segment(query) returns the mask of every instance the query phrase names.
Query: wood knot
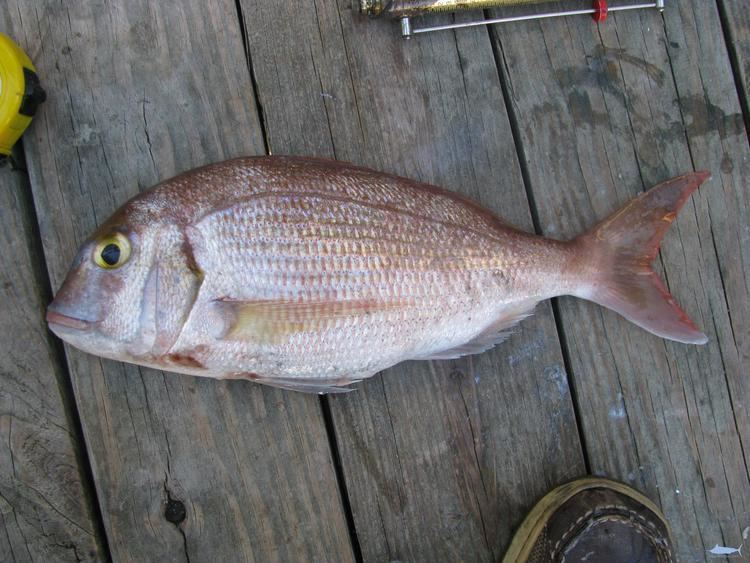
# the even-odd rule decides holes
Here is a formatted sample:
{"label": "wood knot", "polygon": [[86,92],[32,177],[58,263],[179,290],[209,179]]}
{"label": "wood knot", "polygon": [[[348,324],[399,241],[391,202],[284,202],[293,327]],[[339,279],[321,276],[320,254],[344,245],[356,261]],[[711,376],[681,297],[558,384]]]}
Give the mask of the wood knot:
{"label": "wood knot", "polygon": [[466,376],[466,375],[462,370],[458,369],[453,369],[449,374],[449,378],[456,380],[463,380]]}
{"label": "wood knot", "polygon": [[178,525],[184,521],[186,517],[186,509],[184,503],[181,501],[169,498],[166,504],[164,515],[165,519],[174,525]]}

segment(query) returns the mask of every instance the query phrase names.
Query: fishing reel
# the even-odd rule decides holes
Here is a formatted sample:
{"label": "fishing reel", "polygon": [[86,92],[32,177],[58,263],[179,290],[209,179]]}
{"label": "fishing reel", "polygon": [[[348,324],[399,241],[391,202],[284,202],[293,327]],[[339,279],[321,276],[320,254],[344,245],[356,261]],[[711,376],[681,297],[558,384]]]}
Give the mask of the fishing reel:
{"label": "fishing reel", "polygon": [[12,148],[29,125],[38,107],[46,98],[46,94],[41,85],[34,66],[29,58],[16,43],[6,35],[0,32],[0,166],[10,161]]}
{"label": "fishing reel", "polygon": [[520,6],[541,6],[555,2],[557,0],[354,0],[355,7],[360,13],[371,16],[384,16],[400,20],[402,37],[409,38],[416,34],[445,30],[488,25],[492,24],[589,14],[597,22],[604,21],[610,12],[652,8],[662,11],[666,0],[656,0],[652,2],[609,5],[607,0],[593,0],[586,8],[555,11],[547,11],[472,21],[425,27],[413,27],[412,17],[469,10],[481,10],[493,8],[504,8]]}

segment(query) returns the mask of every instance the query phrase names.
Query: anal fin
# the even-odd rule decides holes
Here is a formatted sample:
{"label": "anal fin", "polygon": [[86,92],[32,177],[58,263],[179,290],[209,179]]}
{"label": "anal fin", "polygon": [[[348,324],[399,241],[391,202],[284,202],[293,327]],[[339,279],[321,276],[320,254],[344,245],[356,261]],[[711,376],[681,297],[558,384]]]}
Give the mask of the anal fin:
{"label": "anal fin", "polygon": [[341,385],[331,384],[316,381],[315,379],[299,380],[291,378],[289,379],[276,379],[258,380],[259,383],[286,390],[307,393],[320,394],[340,394],[355,391],[355,388],[348,386],[359,381],[353,380]]}
{"label": "anal fin", "polygon": [[357,390],[349,385],[361,382],[361,379],[353,379],[349,380],[340,378],[336,379],[326,378],[263,377],[256,374],[233,374],[226,377],[229,379],[244,379],[265,385],[287,390],[306,393],[321,394],[338,394],[351,392]]}
{"label": "anal fin", "polygon": [[416,357],[413,359],[420,360],[441,360],[456,359],[464,356],[482,353],[496,346],[508,338],[513,333],[509,329],[532,314],[537,302],[535,301],[530,303],[526,302],[514,306],[509,310],[504,311],[500,318],[492,323],[477,335],[463,344],[444,350]]}

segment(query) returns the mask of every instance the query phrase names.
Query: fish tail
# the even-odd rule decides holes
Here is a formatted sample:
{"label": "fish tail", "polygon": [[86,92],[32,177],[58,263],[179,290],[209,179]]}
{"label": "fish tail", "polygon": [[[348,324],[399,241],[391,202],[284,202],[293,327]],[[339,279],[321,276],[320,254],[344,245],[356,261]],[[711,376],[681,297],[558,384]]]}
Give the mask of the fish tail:
{"label": "fish tail", "polygon": [[659,336],[684,343],[705,344],[708,339],[680,307],[651,267],[665,233],[681,208],[695,190],[711,175],[707,172],[701,171],[679,176],[656,186],[635,198],[624,207],[573,241],[579,256],[584,258],[588,265],[585,282],[577,295],[615,311],[637,325]]}

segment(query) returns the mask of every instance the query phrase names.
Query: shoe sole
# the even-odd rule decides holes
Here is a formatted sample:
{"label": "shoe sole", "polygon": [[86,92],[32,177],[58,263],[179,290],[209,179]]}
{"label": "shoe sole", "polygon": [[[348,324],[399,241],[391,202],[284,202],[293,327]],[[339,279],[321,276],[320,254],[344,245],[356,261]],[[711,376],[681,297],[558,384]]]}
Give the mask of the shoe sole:
{"label": "shoe sole", "polygon": [[585,477],[557,487],[542,498],[531,510],[516,531],[510,545],[503,558],[501,563],[514,563],[527,561],[538,538],[553,513],[572,497],[582,491],[597,488],[609,489],[629,497],[649,509],[664,525],[671,537],[671,531],[659,508],[648,498],[631,487],[622,483],[603,478]]}

